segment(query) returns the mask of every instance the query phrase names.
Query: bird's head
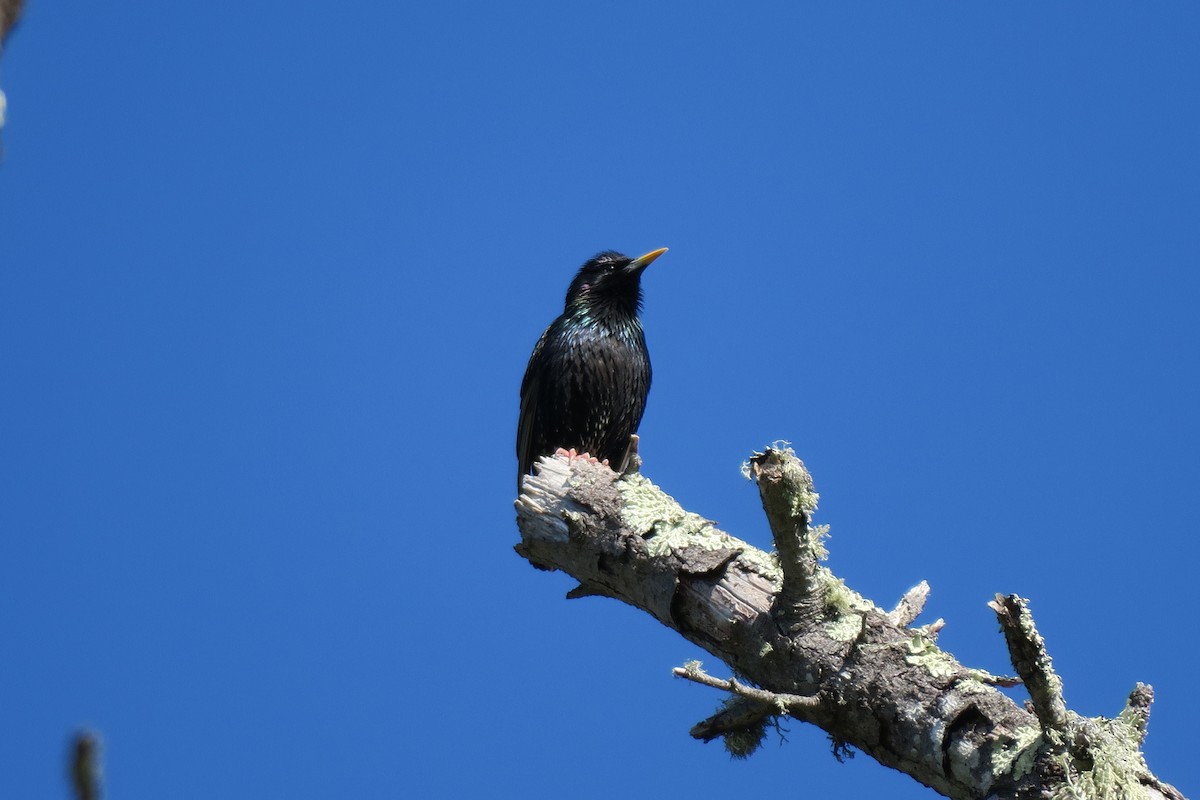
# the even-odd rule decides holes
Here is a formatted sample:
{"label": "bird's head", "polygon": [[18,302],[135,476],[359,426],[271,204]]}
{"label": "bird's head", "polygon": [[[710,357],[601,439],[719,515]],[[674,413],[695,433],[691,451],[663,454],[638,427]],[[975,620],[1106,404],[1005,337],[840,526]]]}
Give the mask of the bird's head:
{"label": "bird's head", "polygon": [[634,259],[614,251],[604,251],[587,261],[580,269],[568,289],[566,300],[566,309],[610,309],[621,313],[636,314],[641,307],[642,297],[640,282],[642,272],[650,263],[668,250],[660,248]]}

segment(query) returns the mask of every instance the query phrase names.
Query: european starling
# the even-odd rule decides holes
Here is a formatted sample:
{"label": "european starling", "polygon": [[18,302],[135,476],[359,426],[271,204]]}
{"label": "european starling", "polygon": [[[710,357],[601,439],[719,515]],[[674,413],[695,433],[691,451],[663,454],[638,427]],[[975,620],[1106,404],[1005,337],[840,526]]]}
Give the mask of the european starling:
{"label": "european starling", "polygon": [[667,250],[662,247],[633,260],[615,251],[603,251],[583,265],[568,288],[564,312],[543,332],[534,349],[522,382],[516,450],[519,463],[518,486],[537,458],[562,448],[588,454],[600,460],[609,460],[617,470],[624,467],[616,461],[623,458],[642,417],[651,381],[651,366],[638,313],[642,305],[641,274],[648,265]]}

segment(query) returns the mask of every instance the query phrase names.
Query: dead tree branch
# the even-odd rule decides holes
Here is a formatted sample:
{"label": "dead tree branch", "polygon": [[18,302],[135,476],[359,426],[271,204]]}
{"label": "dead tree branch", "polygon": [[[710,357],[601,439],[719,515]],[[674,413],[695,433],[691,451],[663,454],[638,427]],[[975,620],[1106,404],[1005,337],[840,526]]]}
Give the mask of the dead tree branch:
{"label": "dead tree branch", "polygon": [[1182,798],[1148,770],[1140,751],[1153,693],[1140,684],[1116,719],[1085,719],[1065,708],[1061,686],[1023,599],[999,596],[994,602],[1017,672],[1030,688],[1032,710],[1026,710],[993,687],[1016,682],[963,666],[935,644],[942,621],[910,628],[923,607],[929,586],[920,583],[889,613],[853,591],[824,566],[823,529],[811,525],[818,498],[807,470],[789,449],[773,448],[752,457],[747,469],[758,485],[776,544],[776,553],[766,553],[716,528],[711,522],[684,509],[640,474],[618,476],[603,465],[554,457],[541,459],[539,474],[525,478],[517,507],[522,540],[516,551],[539,568],[565,571],[580,582],[569,597],[596,595],[618,599],[643,610],[727,664],[737,678],[717,679],[690,663],[674,674],[730,694],[725,706],[691,730],[698,739],[722,738],[736,756],[752,753],[769,722],[786,716],[822,727],[838,746],[856,748],[950,798],[1046,798],[1075,797]]}
{"label": "dead tree branch", "polygon": [[83,730],[78,732],[71,740],[68,775],[76,800],[99,800],[101,793],[100,741],[98,736],[90,731]]}

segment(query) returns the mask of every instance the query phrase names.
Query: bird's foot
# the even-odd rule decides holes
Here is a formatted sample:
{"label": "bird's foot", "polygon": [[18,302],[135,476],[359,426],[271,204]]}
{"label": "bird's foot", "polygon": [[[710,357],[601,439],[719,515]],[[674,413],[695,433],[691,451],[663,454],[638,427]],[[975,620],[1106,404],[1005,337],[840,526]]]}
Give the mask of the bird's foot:
{"label": "bird's foot", "polygon": [[606,458],[602,461],[587,453],[579,453],[573,448],[570,449],[558,448],[553,455],[558,456],[566,456],[569,462],[578,459],[584,460],[590,463],[598,463],[609,467],[609,462]]}

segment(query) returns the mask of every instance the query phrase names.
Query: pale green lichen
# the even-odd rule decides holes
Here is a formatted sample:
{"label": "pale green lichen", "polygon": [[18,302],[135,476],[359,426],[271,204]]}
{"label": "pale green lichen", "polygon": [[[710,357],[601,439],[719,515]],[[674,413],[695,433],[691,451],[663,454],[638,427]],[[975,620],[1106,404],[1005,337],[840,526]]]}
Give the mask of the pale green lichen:
{"label": "pale green lichen", "polygon": [[841,616],[850,613],[861,613],[875,608],[874,604],[847,586],[841,579],[836,577],[827,569],[822,567],[817,569],[817,574],[825,587],[825,604],[827,612],[835,616]]}
{"label": "pale green lichen", "polygon": [[986,694],[995,690],[991,687],[975,677],[972,669],[967,672],[973,676],[971,678],[958,682],[955,687],[956,691],[964,695],[973,695]]}
{"label": "pale green lichen", "polygon": [[1134,742],[1135,746],[1140,747],[1142,735],[1143,736],[1146,723],[1145,712],[1131,707],[1127,705],[1113,722],[1119,722],[1128,727],[1130,735],[1135,736]]}
{"label": "pale green lichen", "polygon": [[830,537],[830,525],[810,526],[807,533],[807,543],[817,561],[825,561],[828,557],[828,551],[824,541]]}
{"label": "pale green lichen", "polygon": [[1137,727],[1121,719],[1084,719],[1070,712],[1068,738],[1075,741],[1070,747],[1063,747],[1057,736],[1047,737],[1038,726],[1029,726],[1018,729],[1009,741],[992,752],[991,771],[996,778],[1007,775],[1014,781],[1022,780],[1034,769],[1039,755],[1049,747],[1054,751],[1051,756],[1065,780],[1053,789],[1050,796],[1054,800],[1074,800],[1081,797],[1090,800],[1134,800],[1145,796],[1142,778],[1150,774],[1140,750],[1140,733]]}
{"label": "pale green lichen", "polygon": [[1051,795],[1056,800],[1080,797],[1101,800],[1130,800],[1145,796],[1141,778],[1150,774],[1140,750],[1140,730],[1121,718],[1111,720],[1102,718],[1083,719],[1071,713],[1072,736],[1077,740],[1073,750],[1084,749],[1091,763],[1091,769],[1080,769],[1079,761],[1066,751],[1056,758],[1068,779]]}
{"label": "pale green lichen", "polygon": [[624,477],[615,484],[622,498],[622,520],[628,528],[639,535],[646,536],[657,526],[678,526],[687,522],[690,515],[672,498],[664,493],[650,481],[639,474],[631,474]]}
{"label": "pale green lichen", "polygon": [[997,676],[985,670],[978,668],[966,668],[966,672],[971,679],[978,682],[985,687],[1001,685],[1008,686],[1017,685],[1019,682],[1019,678],[1004,676]]}
{"label": "pale green lichen", "polygon": [[[768,449],[778,451],[782,456],[781,462],[784,484],[797,488],[791,495],[791,505],[790,512],[794,517],[802,514],[809,517],[817,510],[820,495],[815,490],[811,476],[788,442],[780,440],[773,443]],[[749,460],[742,464],[741,470],[744,477],[751,479],[754,473]],[[751,459],[761,457],[765,453],[754,453]]]}
{"label": "pale green lichen", "polygon": [[709,520],[685,510],[671,497],[640,475],[629,475],[616,483],[622,499],[622,520],[629,529],[646,539],[650,554],[657,557],[665,556],[674,551],[690,547],[712,550],[726,549],[735,550],[745,548],[744,544],[713,526]]}
{"label": "pale green lichen", "polygon": [[661,557],[686,548],[697,547],[708,550],[722,550],[739,551],[738,559],[741,565],[777,584],[782,583],[782,572],[776,554],[757,549],[717,528],[710,520],[685,510],[672,498],[639,473],[624,476],[616,485],[622,499],[622,521],[632,531],[643,537],[652,556]]}
{"label": "pale green lichen", "polygon": [[860,637],[865,624],[864,613],[873,608],[874,604],[849,588],[843,581],[832,574],[828,569],[821,567],[816,570],[816,577],[824,587],[825,611],[829,618],[825,625],[826,634],[833,640],[845,642],[854,641]]}
{"label": "pale green lichen", "polygon": [[920,633],[914,632],[906,644],[907,654],[904,660],[910,665],[923,667],[935,677],[940,678],[950,677],[960,670],[961,666],[950,656],[939,649],[933,641]]}
{"label": "pale green lichen", "polygon": [[[791,495],[791,510],[794,517],[802,514],[810,518],[817,509],[819,500],[819,495],[815,490],[811,477],[799,459],[788,458],[783,463],[784,484],[797,488]],[[785,453],[794,456],[789,448]]]}
{"label": "pale green lichen", "polygon": [[831,639],[842,642],[853,642],[861,635],[864,623],[863,617],[856,614],[848,614],[831,620],[825,623],[824,628],[827,636]]}
{"label": "pale green lichen", "polygon": [[738,558],[740,563],[756,573],[768,579],[778,586],[782,584],[783,573],[776,553],[764,551],[738,542],[744,549]]}
{"label": "pale green lichen", "polygon": [[1029,773],[1035,763],[1038,752],[1043,743],[1042,732],[1038,726],[1026,726],[1016,730],[1011,737],[1003,746],[993,749],[991,756],[991,772],[993,776],[1011,775],[1014,780],[1019,780]]}
{"label": "pale green lichen", "polygon": [[652,557],[662,557],[689,547],[696,547],[707,550],[737,549],[736,543],[716,529],[707,526],[702,518],[681,520],[678,524],[661,524],[654,526],[653,535],[645,537],[649,553]]}

